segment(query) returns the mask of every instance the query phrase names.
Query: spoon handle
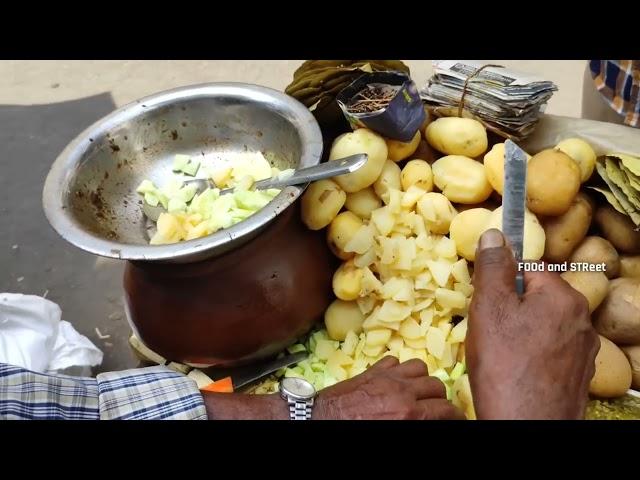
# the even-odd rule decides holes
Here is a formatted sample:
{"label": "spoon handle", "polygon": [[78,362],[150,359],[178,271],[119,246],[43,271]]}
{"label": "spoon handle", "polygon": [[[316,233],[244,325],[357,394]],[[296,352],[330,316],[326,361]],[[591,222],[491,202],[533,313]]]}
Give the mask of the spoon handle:
{"label": "spoon handle", "polygon": [[[289,177],[284,179],[280,179],[276,177],[258,181],[253,185],[253,189],[258,190],[264,190],[272,188],[282,188],[288,186],[305,184],[314,181],[354,172],[363,166],[368,159],[368,155],[363,153],[349,156],[339,160],[331,161],[315,166],[297,170]],[[219,191],[221,195],[233,192],[233,187]]]}

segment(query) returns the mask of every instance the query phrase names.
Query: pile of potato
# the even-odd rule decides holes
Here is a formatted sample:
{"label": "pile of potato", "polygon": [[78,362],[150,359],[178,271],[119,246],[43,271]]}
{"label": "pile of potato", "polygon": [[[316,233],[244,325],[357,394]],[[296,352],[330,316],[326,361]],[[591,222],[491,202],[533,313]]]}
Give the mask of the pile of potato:
{"label": "pile of potato", "polygon": [[[467,309],[473,290],[469,279],[478,239],[488,228],[501,228],[501,196],[504,186],[504,143],[490,144],[483,124],[471,119],[448,117],[427,122],[409,143],[385,139],[368,129],[358,129],[335,139],[328,160],[335,160],[357,153],[368,153],[367,164],[356,172],[311,184],[302,198],[302,219],[311,230],[326,229],[328,246],[343,262],[332,280],[336,300],[326,311],[325,324],[331,340],[356,342],[359,349],[351,349],[340,376],[348,379],[384,355],[424,359],[431,373],[450,381],[453,370],[461,363],[464,369],[464,341]],[[603,338],[590,393],[602,397],[621,396],[632,386],[640,388],[640,255],[640,236],[629,219],[609,206],[598,207],[584,187],[594,171],[596,154],[586,141],[575,138],[562,141],[554,148],[540,152],[528,158],[527,205],[525,220],[524,259],[605,264],[605,272],[563,272],[564,279],[587,297],[595,326]],[[466,373],[450,384],[454,403],[460,403],[473,418],[470,390]]]}

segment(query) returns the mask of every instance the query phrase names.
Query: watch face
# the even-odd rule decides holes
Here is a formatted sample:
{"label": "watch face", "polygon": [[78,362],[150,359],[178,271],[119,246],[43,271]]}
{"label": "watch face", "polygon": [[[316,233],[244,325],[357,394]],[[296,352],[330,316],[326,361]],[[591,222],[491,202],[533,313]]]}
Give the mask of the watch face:
{"label": "watch face", "polygon": [[315,395],[315,389],[311,383],[304,379],[293,377],[288,377],[281,380],[281,385],[283,392],[289,395],[303,399],[312,399]]}

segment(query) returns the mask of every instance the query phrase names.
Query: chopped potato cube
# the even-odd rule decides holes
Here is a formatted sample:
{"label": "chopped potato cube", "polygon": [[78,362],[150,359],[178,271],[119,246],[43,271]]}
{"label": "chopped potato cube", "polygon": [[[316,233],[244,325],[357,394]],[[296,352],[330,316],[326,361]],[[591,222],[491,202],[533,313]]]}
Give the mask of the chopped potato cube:
{"label": "chopped potato cube", "polygon": [[350,252],[354,252],[358,254],[364,254],[370,249],[374,247],[374,228],[370,225],[362,225],[344,247],[344,251],[348,253]]}
{"label": "chopped potato cube", "polygon": [[436,300],[440,306],[449,308],[454,309],[461,309],[465,307],[466,303],[466,298],[464,294],[456,291],[443,288],[438,288],[435,292]]}
{"label": "chopped potato cube", "polygon": [[341,350],[347,355],[352,356],[354,353],[359,339],[357,334],[350,330],[347,334],[343,343],[342,342]]}
{"label": "chopped potato cube", "polygon": [[451,272],[452,268],[452,264],[446,261],[442,260],[433,260],[428,263],[429,269],[433,277],[437,284],[441,287],[447,286]]}
{"label": "chopped potato cube", "polygon": [[328,360],[332,353],[337,350],[339,344],[340,343],[336,341],[322,339],[317,342],[315,353],[318,358],[322,360]]}
{"label": "chopped potato cube", "polygon": [[[415,349],[426,349],[426,338],[423,336],[413,339],[405,338],[405,344],[409,347]],[[425,352],[425,357],[426,355],[426,350]]]}
{"label": "chopped potato cube", "polygon": [[429,327],[426,336],[427,349],[430,355],[432,355],[438,360],[442,359],[446,345],[446,337],[443,332],[439,328],[433,327]]}
{"label": "chopped potato cube", "polygon": [[373,224],[381,235],[386,236],[390,234],[395,224],[395,217],[388,206],[387,206],[371,211],[371,220]]}
{"label": "chopped potato cube", "polygon": [[396,334],[394,334],[387,343],[387,347],[391,350],[399,351],[401,349],[405,346],[404,341],[404,339],[400,336]]}
{"label": "chopped potato cube", "polygon": [[453,327],[449,335],[448,341],[451,343],[457,343],[464,342],[465,338],[466,338],[467,328],[468,323],[467,318],[465,318]]}
{"label": "chopped potato cube", "polygon": [[413,208],[417,202],[426,192],[425,190],[415,185],[411,185],[406,191],[402,197],[401,206],[405,208]]}
{"label": "chopped potato cube", "polygon": [[384,345],[374,345],[376,346],[365,345],[365,346],[362,351],[364,354],[370,357],[377,357],[382,354],[384,349]]}
{"label": "chopped potato cube", "polygon": [[375,329],[367,331],[366,336],[366,342],[367,346],[383,346],[387,344],[391,337],[392,331],[389,329]]}
{"label": "chopped potato cube", "polygon": [[457,291],[461,292],[466,297],[471,297],[473,293],[474,289],[472,285],[467,283],[454,283],[454,290]]}
{"label": "chopped potato cube", "polygon": [[378,314],[380,319],[384,322],[393,322],[402,321],[411,315],[411,307],[397,302],[393,300],[385,300]]}
{"label": "chopped potato cube", "polygon": [[400,328],[400,333],[405,339],[418,339],[421,335],[420,327],[418,323],[414,318],[408,318],[402,322]]}
{"label": "chopped potato cube", "polygon": [[471,279],[469,273],[467,261],[463,258],[454,263],[452,267],[452,274],[456,281],[462,283],[470,283]]}

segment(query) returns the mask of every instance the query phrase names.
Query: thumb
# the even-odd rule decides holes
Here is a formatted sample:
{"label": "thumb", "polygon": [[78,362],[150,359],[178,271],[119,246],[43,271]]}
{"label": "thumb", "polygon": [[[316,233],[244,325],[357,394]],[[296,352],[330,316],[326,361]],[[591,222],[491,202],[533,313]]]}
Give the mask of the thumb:
{"label": "thumb", "polygon": [[474,289],[476,293],[483,297],[503,296],[515,293],[516,262],[511,250],[508,246],[502,233],[496,229],[490,229],[483,233],[479,241],[474,266]]}

